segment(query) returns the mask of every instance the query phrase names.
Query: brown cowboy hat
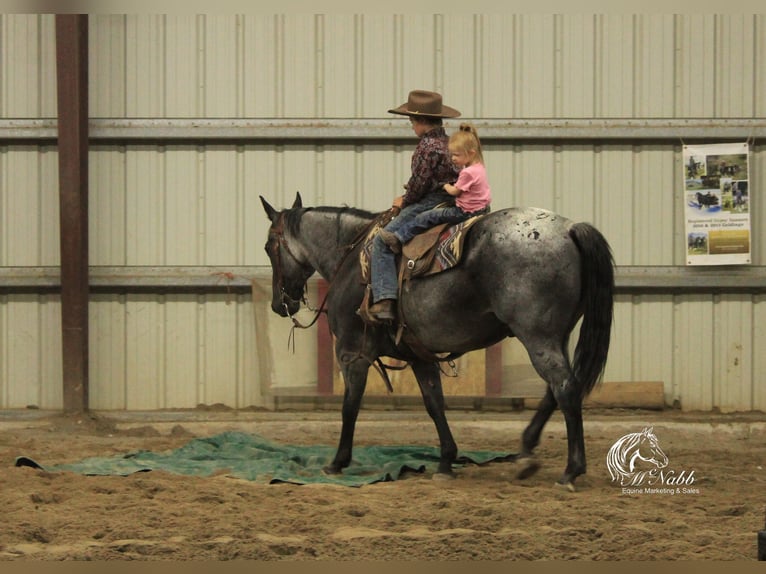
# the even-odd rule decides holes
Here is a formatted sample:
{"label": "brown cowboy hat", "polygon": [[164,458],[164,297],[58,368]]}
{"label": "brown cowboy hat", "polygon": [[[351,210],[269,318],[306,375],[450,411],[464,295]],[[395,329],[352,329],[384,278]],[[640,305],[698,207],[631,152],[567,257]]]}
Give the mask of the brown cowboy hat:
{"label": "brown cowboy hat", "polygon": [[394,109],[387,110],[391,113],[409,116],[420,116],[442,118],[453,118],[458,117],[462,114],[456,109],[443,105],[442,101],[442,97],[439,93],[421,90],[414,90],[409,93],[407,102]]}

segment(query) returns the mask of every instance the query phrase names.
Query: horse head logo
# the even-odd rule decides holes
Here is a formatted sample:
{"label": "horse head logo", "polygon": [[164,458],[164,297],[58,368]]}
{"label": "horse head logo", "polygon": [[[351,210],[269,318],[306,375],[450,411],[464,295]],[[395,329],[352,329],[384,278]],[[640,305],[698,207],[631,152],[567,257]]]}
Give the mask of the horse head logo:
{"label": "horse head logo", "polygon": [[613,482],[618,481],[621,485],[640,484],[641,478],[645,473],[655,471],[666,467],[668,463],[668,458],[662,450],[652,428],[644,428],[641,432],[628,434],[624,436],[614,443],[607,454],[606,463]]}

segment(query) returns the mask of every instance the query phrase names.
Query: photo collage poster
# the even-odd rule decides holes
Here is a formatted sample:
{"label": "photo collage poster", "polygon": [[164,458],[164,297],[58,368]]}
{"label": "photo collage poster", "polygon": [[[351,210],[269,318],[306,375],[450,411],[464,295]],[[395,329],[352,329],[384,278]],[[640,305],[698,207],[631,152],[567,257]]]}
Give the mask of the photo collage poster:
{"label": "photo collage poster", "polygon": [[683,145],[684,192],[687,244],[687,265],[726,265],[751,263],[751,247],[749,177],[749,143],[725,143],[721,144]]}

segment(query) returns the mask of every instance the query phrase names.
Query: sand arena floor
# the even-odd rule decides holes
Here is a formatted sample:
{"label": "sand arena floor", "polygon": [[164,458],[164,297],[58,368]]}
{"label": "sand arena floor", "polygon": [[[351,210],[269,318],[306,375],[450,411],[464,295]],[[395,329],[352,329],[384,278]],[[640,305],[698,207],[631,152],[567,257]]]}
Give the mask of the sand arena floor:
{"label": "sand arena floor", "polygon": [[[276,441],[294,444],[336,444],[341,426],[339,412],[220,412],[190,411],[166,413],[94,414],[74,418],[33,411],[3,412],[0,418],[0,501],[5,515],[0,524],[0,559],[5,560],[346,560],[677,560],[755,560],[757,531],[764,529],[766,501],[766,415],[698,415],[675,412],[586,410],[585,421],[588,473],[578,479],[578,492],[571,493],[553,487],[565,464],[566,438],[562,417],[557,413],[545,429],[538,453],[542,468],[528,480],[517,480],[512,462],[462,467],[452,481],[434,481],[429,473],[408,473],[400,480],[353,488],[329,485],[258,484],[220,474],[210,477],[190,477],[156,471],[125,476],[94,477],[13,467],[16,456],[24,455],[49,465],[140,450],[165,451],[226,430],[250,431]],[[624,435],[642,430],[651,425],[669,461],[667,470],[694,472],[694,483],[654,492],[627,492],[612,482],[605,462],[608,449]],[[517,451],[521,433],[532,413],[451,412],[447,413],[460,449]],[[438,445],[434,428],[424,411],[380,412],[364,410],[360,416],[355,444]]]}

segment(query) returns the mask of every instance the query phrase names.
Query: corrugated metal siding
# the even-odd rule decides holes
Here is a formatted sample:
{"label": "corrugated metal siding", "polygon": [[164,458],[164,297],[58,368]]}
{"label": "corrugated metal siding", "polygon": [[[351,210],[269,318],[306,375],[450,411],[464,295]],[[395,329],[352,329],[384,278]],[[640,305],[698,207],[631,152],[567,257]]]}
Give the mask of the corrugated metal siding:
{"label": "corrugated metal siding", "polygon": [[[407,178],[412,147],[396,145],[349,145],[261,145],[93,147],[91,153],[91,260],[94,265],[268,265],[262,246],[265,222],[258,195],[264,195],[273,205],[288,206],[298,190],[307,205],[348,204],[372,210],[385,209]],[[681,193],[679,145],[509,145],[487,142],[485,156],[490,173],[495,206],[532,205],[552,209],[572,219],[594,222],[610,238],[618,265],[684,265],[684,214],[677,208]],[[9,192],[9,213],[21,210],[36,221],[9,219],[8,226],[19,226],[18,256],[5,255],[10,264],[17,264],[30,254],[29,245],[39,244],[37,214],[42,203],[41,197]],[[753,178],[763,169],[764,153],[758,149],[752,154]],[[52,254],[57,238],[52,229],[45,238],[46,248],[37,249]],[[12,177],[34,180],[37,166],[33,164]],[[763,238],[754,235],[755,262],[759,264]],[[46,209],[56,216],[56,205],[46,200]],[[755,197],[753,219],[758,223],[759,205]],[[14,162],[16,169],[25,162]]]}
{"label": "corrugated metal siding", "polygon": [[[508,15],[308,15],[99,15],[90,16],[90,110],[93,117],[386,117],[385,110],[400,102],[412,86],[439,89],[468,117],[655,117],[761,117],[766,107],[766,81],[761,67],[766,47],[766,17],[762,15]],[[2,20],[2,118],[55,117],[55,39],[53,15],[3,15]]]}
{"label": "corrugated metal siding", "polygon": [[53,16],[19,14],[0,16],[0,72],[2,76],[0,95],[0,118],[25,118],[54,117],[56,113],[55,40]]}
{"label": "corrugated metal siding", "polygon": [[[380,118],[414,87],[437,89],[468,118],[759,117],[766,115],[766,15],[319,15],[90,15],[90,113],[97,118]],[[347,204],[374,210],[386,208],[408,177],[412,145],[379,143],[171,144],[95,145],[90,154],[90,257],[92,265],[268,265],[263,246],[267,229],[258,194],[279,207],[290,205],[299,190],[306,204]],[[255,304],[243,295],[98,294],[91,304],[91,406],[98,409],[140,409],[186,407],[219,402],[238,407],[261,403],[263,391],[308,388],[315,383],[315,332],[298,332],[298,361],[286,350],[290,324],[269,312],[268,297]],[[619,265],[683,265],[685,240],[681,195],[681,141],[674,143],[484,143],[496,206],[535,205],[595,223],[611,241]],[[758,377],[766,368],[760,349],[766,344],[764,297],[741,295],[620,295],[606,380],[664,380],[668,402],[679,400],[684,409],[766,410],[766,395]],[[57,158],[54,146],[0,146],[0,266],[58,265]],[[0,297],[0,407],[61,407],[60,310],[57,295],[4,295]],[[0,15],[0,117],[4,118],[56,117],[54,20],[52,15]],[[754,264],[763,265],[765,205],[755,194],[752,204]],[[751,180],[760,183],[766,175],[766,154],[759,145],[752,155]],[[509,342],[505,364],[522,366],[528,359]]]}
{"label": "corrugated metal siding", "polygon": [[548,118],[553,117],[750,117],[763,115],[765,92],[761,65],[766,25],[763,15],[511,15],[327,15],[290,14],[286,15],[91,15],[91,111],[97,117],[384,117],[386,110],[400,102],[412,86],[438,89],[468,117]]}

